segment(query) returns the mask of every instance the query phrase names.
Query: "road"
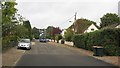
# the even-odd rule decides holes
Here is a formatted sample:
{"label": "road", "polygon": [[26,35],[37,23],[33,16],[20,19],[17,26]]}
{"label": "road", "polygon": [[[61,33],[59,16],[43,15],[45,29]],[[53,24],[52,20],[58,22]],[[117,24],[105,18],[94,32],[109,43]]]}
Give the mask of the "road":
{"label": "road", "polygon": [[36,40],[35,45],[32,45],[32,49],[31,50],[27,50],[24,55],[20,58],[16,65],[17,66],[112,66],[112,65],[96,59],[92,57],[82,54],[81,54],[76,50],[71,49],[61,46],[56,45],[52,45],[48,43],[41,43],[37,41]]}

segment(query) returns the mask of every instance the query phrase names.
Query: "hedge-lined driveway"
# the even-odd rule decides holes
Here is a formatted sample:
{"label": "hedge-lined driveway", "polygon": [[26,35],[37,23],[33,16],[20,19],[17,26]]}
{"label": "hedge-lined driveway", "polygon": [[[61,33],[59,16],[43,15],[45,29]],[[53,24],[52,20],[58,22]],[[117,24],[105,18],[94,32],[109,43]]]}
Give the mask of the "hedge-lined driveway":
{"label": "hedge-lined driveway", "polygon": [[36,41],[34,46],[32,46],[32,49],[28,51],[26,51],[24,55],[21,58],[16,65],[17,66],[112,66],[112,65],[96,59],[92,57],[82,54],[75,50],[60,46],[56,45],[54,45],[46,43],[41,43],[37,41]]}

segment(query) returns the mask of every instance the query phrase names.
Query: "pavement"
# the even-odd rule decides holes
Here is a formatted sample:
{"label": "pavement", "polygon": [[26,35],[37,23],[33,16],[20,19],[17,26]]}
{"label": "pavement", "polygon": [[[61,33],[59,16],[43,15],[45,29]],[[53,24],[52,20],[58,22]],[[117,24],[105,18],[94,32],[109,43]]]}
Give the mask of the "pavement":
{"label": "pavement", "polygon": [[9,50],[2,54],[2,66],[12,66],[16,65],[16,64],[18,60],[19,58],[20,60],[20,57],[24,54],[25,50],[17,50],[17,47],[14,47],[10,49]]}
{"label": "pavement", "polygon": [[[26,50],[22,49],[17,49],[17,47],[14,47],[8,50],[3,53],[2,53],[1,57],[3,58],[1,58],[0,59],[2,59],[2,67],[3,66],[15,66],[18,61],[19,61],[22,56],[22,54],[23,56]],[[35,45],[35,42],[32,42],[32,45]]]}

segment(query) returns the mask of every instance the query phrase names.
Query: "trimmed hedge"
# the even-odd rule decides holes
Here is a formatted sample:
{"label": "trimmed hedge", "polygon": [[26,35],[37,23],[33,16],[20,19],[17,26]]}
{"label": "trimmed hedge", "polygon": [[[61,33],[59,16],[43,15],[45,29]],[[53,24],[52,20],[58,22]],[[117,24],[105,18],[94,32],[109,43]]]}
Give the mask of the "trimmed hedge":
{"label": "trimmed hedge", "polygon": [[93,46],[98,45],[96,46],[101,46],[105,49],[104,50],[105,55],[120,55],[120,29],[103,29],[101,30],[89,33],[87,33],[80,35],[76,34],[78,35],[74,35],[73,40],[74,43],[76,47],[83,48],[89,50],[93,51],[91,50],[93,50]]}

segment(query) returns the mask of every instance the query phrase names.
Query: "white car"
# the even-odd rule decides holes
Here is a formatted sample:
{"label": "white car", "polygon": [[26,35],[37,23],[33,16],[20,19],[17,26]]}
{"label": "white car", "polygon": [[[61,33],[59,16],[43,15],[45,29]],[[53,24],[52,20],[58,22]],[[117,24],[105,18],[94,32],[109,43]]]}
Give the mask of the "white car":
{"label": "white car", "polygon": [[31,48],[31,44],[30,39],[21,39],[18,44],[18,48],[17,46],[18,50],[20,48],[25,48],[30,50]]}

